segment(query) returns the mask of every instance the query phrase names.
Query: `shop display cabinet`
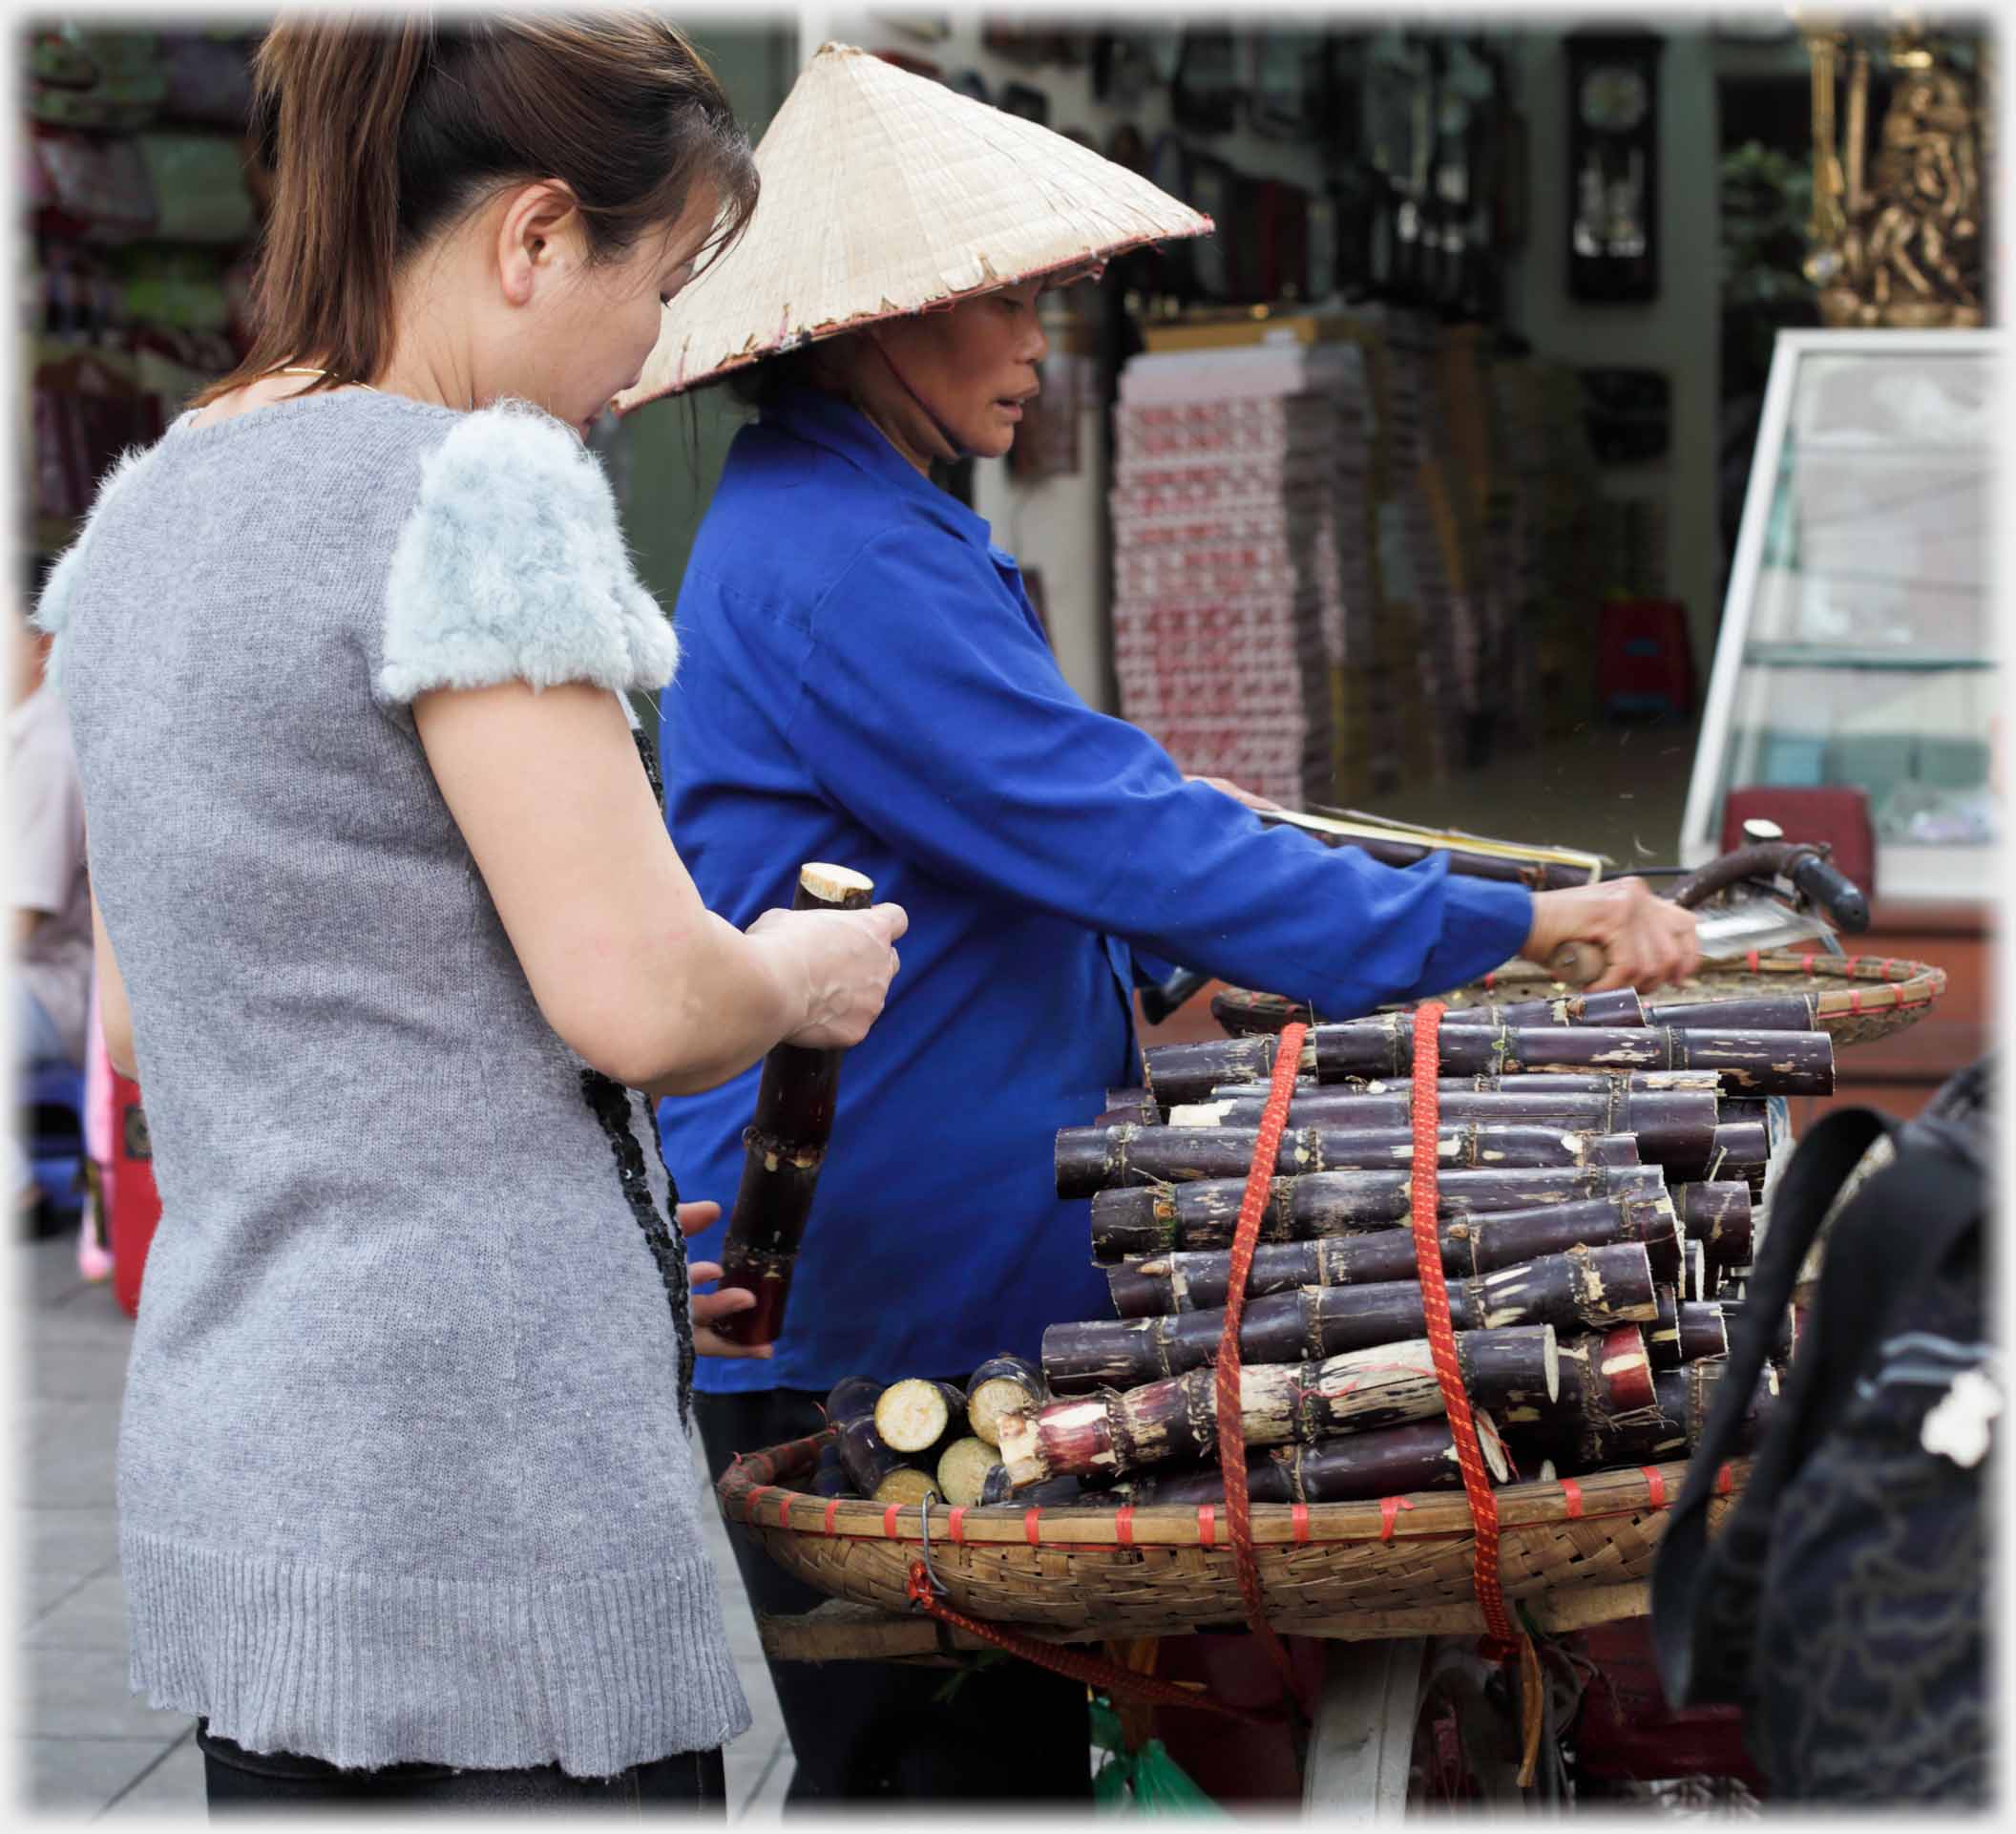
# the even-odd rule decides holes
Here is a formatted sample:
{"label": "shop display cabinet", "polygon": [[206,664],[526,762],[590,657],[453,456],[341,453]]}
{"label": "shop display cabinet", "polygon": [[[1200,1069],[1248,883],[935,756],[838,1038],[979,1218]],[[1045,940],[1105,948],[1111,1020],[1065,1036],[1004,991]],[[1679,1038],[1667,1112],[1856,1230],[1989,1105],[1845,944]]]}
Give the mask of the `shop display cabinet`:
{"label": "shop display cabinet", "polygon": [[1922,1086],[1970,1054],[1984,1013],[1988,909],[1998,891],[2004,801],[1990,786],[1990,754],[2000,693],[1995,525],[2002,337],[1992,330],[1781,332],[1775,348],[1683,825],[1682,860],[1696,865],[1720,851],[1726,795],[1740,788],[1852,787],[1866,794],[1875,833],[1874,923],[1851,948],[1937,961],[1953,982],[1940,1012],[1898,1039],[1880,1069],[1883,1083]]}

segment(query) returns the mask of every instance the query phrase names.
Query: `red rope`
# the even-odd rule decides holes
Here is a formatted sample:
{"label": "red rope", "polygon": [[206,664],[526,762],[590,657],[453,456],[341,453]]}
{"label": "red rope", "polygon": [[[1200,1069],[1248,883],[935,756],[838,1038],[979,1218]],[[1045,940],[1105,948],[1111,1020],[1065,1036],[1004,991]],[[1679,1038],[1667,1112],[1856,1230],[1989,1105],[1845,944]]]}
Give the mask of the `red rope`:
{"label": "red rope", "polygon": [[1438,1027],[1445,1007],[1432,1000],[1418,1006],[1415,1020],[1412,1112],[1413,1154],[1410,1163],[1411,1214],[1427,1336],[1475,1525],[1476,1545],[1475,1582],[1480,1604],[1494,1640],[1510,1647],[1520,1634],[1505,1607],[1498,1572],[1499,1531],[1494,1494],[1482,1460],[1474,1421],[1458,1362],[1438,1234]]}
{"label": "red rope", "polygon": [[1061,1648],[1005,1631],[942,1604],[934,1592],[926,1564],[920,1559],[911,1563],[908,1597],[934,1619],[970,1634],[1013,1655],[1120,1698],[1128,1697],[1154,1704],[1193,1709],[1224,1715],[1253,1725],[1274,1723],[1276,1716],[1223,1703],[1205,1693],[1142,1674],[1098,1657],[1071,1654]]}
{"label": "red rope", "polygon": [[1292,1022],[1278,1037],[1268,1100],[1263,1114],[1230,1253],[1228,1296],[1215,1369],[1215,1395],[1218,1446],[1237,1582],[1250,1625],[1308,1718],[1314,1703],[1306,1697],[1287,1649],[1267,1618],[1257,1561],[1252,1542],[1246,1439],[1243,1425],[1240,1334],[1247,1282],[1291,1105],[1307,1026]]}
{"label": "red rope", "polygon": [[1426,1001],[1416,1009],[1413,1041],[1412,1156],[1410,1162],[1411,1221],[1428,1339],[1474,1524],[1473,1584],[1488,1632],[1483,1653],[1502,1662],[1518,1659],[1522,1672],[1523,1753],[1519,1781],[1522,1788],[1533,1781],[1541,1726],[1539,1657],[1529,1636],[1508,1613],[1501,1585],[1499,1525],[1494,1492],[1481,1457],[1473,1416],[1458,1360],[1439,1241],[1438,1219],[1438,1124],[1439,1026],[1446,1008],[1441,1001]]}

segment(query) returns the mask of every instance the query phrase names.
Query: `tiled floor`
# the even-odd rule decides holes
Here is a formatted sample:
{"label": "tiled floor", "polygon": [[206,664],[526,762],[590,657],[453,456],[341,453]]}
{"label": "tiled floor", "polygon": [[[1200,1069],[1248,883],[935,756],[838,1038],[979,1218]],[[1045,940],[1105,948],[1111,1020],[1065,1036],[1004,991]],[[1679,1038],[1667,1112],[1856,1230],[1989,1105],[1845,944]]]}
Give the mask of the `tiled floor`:
{"label": "tiled floor", "polygon": [[[16,1509],[17,1718],[14,1757],[20,1805],[42,1814],[87,1819],[204,1813],[202,1765],[189,1718],[151,1709],[127,1691],[124,1595],[118,1570],[114,1510],[114,1463],[118,1407],[131,1327],[106,1287],[86,1284],[77,1275],[74,1240],[67,1236],[16,1246],[19,1369],[13,1422],[19,1505]],[[753,1728],[730,1747],[724,1761],[731,1819],[776,1811],[792,1772],[788,1744],[723,1524],[710,1513],[709,1544],[724,1592],[730,1642],[754,1716]]]}

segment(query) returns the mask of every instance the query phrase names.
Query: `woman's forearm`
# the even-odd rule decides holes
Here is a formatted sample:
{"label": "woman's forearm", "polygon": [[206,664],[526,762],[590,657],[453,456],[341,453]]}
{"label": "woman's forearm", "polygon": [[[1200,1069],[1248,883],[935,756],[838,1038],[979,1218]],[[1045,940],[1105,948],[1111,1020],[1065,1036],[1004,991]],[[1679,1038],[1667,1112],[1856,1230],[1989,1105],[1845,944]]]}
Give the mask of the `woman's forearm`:
{"label": "woman's forearm", "polygon": [[756,1064],[780,1038],[805,1021],[808,1008],[808,991],[788,952],[769,938],[746,935],[709,912],[706,942],[669,967],[671,983],[652,1008],[660,1022],[640,1025],[633,1074],[619,1078],[657,1098],[695,1094],[729,1081]]}

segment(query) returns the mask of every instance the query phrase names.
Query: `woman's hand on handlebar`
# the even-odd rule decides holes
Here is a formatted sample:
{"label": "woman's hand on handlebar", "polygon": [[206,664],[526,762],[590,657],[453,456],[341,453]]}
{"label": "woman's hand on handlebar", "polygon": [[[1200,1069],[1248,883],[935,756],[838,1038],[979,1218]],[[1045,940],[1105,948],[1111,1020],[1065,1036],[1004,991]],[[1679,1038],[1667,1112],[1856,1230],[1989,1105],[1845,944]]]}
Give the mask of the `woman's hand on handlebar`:
{"label": "woman's hand on handlebar", "polygon": [[1694,913],[1654,896],[1642,880],[1629,877],[1601,884],[1538,893],[1534,896],[1532,927],[1522,956],[1544,966],[1565,942],[1587,942],[1602,949],[1608,962],[1605,973],[1585,991],[1601,992],[1630,986],[1645,994],[1693,974],[1701,961]]}
{"label": "woman's hand on handlebar", "polygon": [[[767,1359],[774,1353],[772,1344],[746,1345],[723,1338],[711,1328],[713,1322],[746,1310],[755,1304],[755,1296],[743,1288],[724,1288],[708,1295],[693,1294],[689,1302],[696,1354],[704,1356]],[[721,1205],[711,1201],[679,1203],[676,1211],[682,1233],[689,1237],[712,1226],[721,1216]],[[688,1265],[689,1285],[698,1285],[719,1280],[723,1271],[721,1264],[704,1260]]]}
{"label": "woman's hand on handlebar", "polygon": [[908,916],[899,905],[884,903],[860,911],[767,911],[747,928],[747,937],[761,944],[802,1018],[783,1041],[810,1048],[848,1047],[859,1043],[882,1010],[888,987],[901,963],[892,944],[908,930]]}

